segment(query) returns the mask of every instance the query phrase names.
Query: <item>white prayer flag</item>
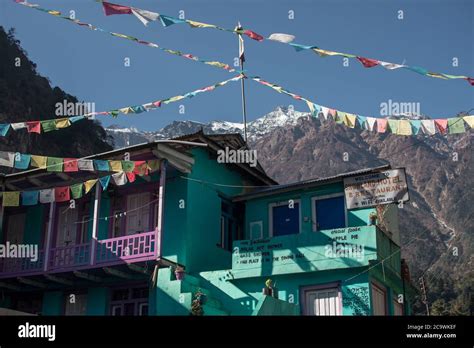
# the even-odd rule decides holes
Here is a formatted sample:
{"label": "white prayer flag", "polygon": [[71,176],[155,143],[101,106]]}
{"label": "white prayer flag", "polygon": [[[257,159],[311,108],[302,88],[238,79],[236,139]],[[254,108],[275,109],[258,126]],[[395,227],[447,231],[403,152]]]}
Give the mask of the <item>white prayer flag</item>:
{"label": "white prayer flag", "polygon": [[287,34],[279,33],[273,33],[267,38],[270,40],[276,41],[284,43],[288,43],[292,42],[295,38],[295,37],[296,36]]}
{"label": "white prayer flag", "polygon": [[15,153],[10,152],[6,152],[0,151],[0,166],[11,167],[15,166],[14,165],[15,157]]}
{"label": "white prayer flag", "polygon": [[436,133],[436,129],[435,127],[434,120],[421,120],[421,128],[424,134],[433,135]]}
{"label": "white prayer flag", "polygon": [[92,160],[80,159],[78,161],[78,169],[84,171],[94,171],[93,161]]}
{"label": "white prayer flag", "polygon": [[54,189],[43,189],[45,190],[40,190],[39,199],[40,202],[43,203],[49,203],[54,202]]}

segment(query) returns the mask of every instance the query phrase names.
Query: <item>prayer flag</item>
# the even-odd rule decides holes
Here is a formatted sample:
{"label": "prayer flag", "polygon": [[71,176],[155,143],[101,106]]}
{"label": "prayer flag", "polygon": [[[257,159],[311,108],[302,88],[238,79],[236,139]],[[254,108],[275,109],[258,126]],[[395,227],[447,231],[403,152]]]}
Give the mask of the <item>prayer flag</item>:
{"label": "prayer flag", "polygon": [[84,184],[83,183],[79,183],[70,186],[71,194],[73,199],[78,199],[82,197],[82,192]]}
{"label": "prayer flag", "polygon": [[22,191],[21,194],[22,205],[25,206],[30,206],[38,204],[39,192],[40,191]]}
{"label": "prayer flag", "polygon": [[60,172],[64,171],[63,170],[63,158],[51,157],[47,157],[47,171]]}
{"label": "prayer flag", "polygon": [[402,135],[412,135],[412,129],[411,124],[409,120],[400,120],[399,123],[398,130],[397,134]]}
{"label": "prayer flag", "polygon": [[49,203],[54,202],[54,189],[43,189],[45,190],[40,190],[39,199],[41,203]]}
{"label": "prayer flag", "polygon": [[93,188],[96,183],[97,183],[98,179],[92,179],[90,180],[89,180],[84,183],[85,191],[86,194]]}
{"label": "prayer flag", "polygon": [[27,129],[29,133],[41,133],[41,125],[39,121],[34,121],[30,122],[26,122],[27,126]]}
{"label": "prayer flag", "polygon": [[434,135],[436,132],[435,126],[434,124],[434,120],[430,119],[431,120],[421,120],[421,129],[422,129],[424,134],[430,135]]}
{"label": "prayer flag", "polygon": [[93,160],[81,159],[79,159],[78,162],[78,169],[82,171],[94,171]]}
{"label": "prayer flag", "polygon": [[373,67],[378,65],[380,63],[376,60],[362,57],[357,56],[356,58],[362,63],[364,67],[369,68]]}
{"label": "prayer flag", "polygon": [[0,135],[2,136],[6,136],[7,133],[10,127],[10,124],[0,124]]}
{"label": "prayer flag", "polygon": [[15,153],[10,152],[6,152],[0,151],[0,166],[10,167],[14,167],[15,157]]}
{"label": "prayer flag", "polygon": [[98,171],[110,171],[109,164],[109,162],[105,160],[93,160],[94,162],[95,169]]}
{"label": "prayer flag", "polygon": [[55,201],[58,202],[62,202],[69,201],[70,199],[70,195],[69,186],[64,186],[66,187],[57,187],[54,189],[55,193]]}
{"label": "prayer flag", "polygon": [[107,176],[106,176],[99,178],[99,181],[104,191],[105,190],[106,190],[109,184],[111,176],[109,175]]}
{"label": "prayer flag", "polygon": [[115,185],[120,186],[125,185],[127,182],[127,178],[125,172],[120,172],[112,175],[112,177],[114,181]]}
{"label": "prayer flag", "polygon": [[15,160],[14,167],[18,169],[28,169],[30,163],[31,157],[31,156],[32,155],[16,153],[18,154],[15,154]]}
{"label": "prayer flag", "polygon": [[20,192],[3,192],[3,206],[6,207],[14,207],[19,206],[19,204]]}
{"label": "prayer flag", "polygon": [[111,170],[111,171],[116,172],[121,172],[123,170],[122,167],[122,162],[120,161],[116,161],[110,160],[109,163]]}
{"label": "prayer flag", "polygon": [[43,129],[43,132],[49,132],[57,129],[56,126],[55,119],[51,120],[40,121],[41,125]]}
{"label": "prayer flag", "polygon": [[435,119],[434,122],[438,129],[441,134],[446,134],[447,131],[447,127],[448,123],[447,119]]}
{"label": "prayer flag", "polygon": [[129,7],[115,4],[103,1],[102,2],[104,11],[106,16],[118,14],[131,14],[133,10]]}
{"label": "prayer flag", "polygon": [[465,132],[465,128],[463,119],[460,117],[456,117],[458,118],[450,118],[448,119],[448,123],[449,133],[452,134],[463,133]]}
{"label": "prayer flag", "polygon": [[390,131],[393,134],[397,134],[398,132],[399,124],[399,120],[389,119],[388,118],[388,123]]}
{"label": "prayer flag", "polygon": [[380,119],[377,119],[377,132],[381,133],[385,133],[387,129],[387,119],[382,118],[378,118]]}
{"label": "prayer flag", "polygon": [[64,158],[64,172],[76,172],[79,170],[78,167],[78,163],[77,159],[71,158]]}
{"label": "prayer flag", "polygon": [[41,168],[43,169],[46,168],[47,162],[47,157],[43,156],[39,156],[33,155],[31,157],[31,165],[32,167]]}

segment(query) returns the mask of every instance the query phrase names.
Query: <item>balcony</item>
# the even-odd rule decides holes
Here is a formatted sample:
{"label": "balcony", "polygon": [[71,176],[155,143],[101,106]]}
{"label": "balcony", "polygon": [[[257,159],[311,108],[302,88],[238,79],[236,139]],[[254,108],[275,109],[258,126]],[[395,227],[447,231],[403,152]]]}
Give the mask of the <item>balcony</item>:
{"label": "balcony", "polygon": [[[4,258],[0,259],[0,279],[22,276],[46,274],[59,273],[86,269],[90,269],[125,264],[136,263],[151,260],[156,260],[158,248],[156,237],[156,231],[142,233],[126,236],[106,239],[68,246],[51,248],[47,257],[44,249],[38,251],[38,258],[36,262],[23,258]],[[45,266],[45,261],[46,257],[48,259]],[[91,253],[92,249],[96,253]]]}
{"label": "balcony", "polygon": [[279,236],[257,240],[245,240],[235,241],[233,245],[232,264],[232,273],[234,278],[243,278],[328,270],[368,266],[370,261],[377,260],[387,256],[395,245],[382,230],[375,226],[358,226],[343,228]]}

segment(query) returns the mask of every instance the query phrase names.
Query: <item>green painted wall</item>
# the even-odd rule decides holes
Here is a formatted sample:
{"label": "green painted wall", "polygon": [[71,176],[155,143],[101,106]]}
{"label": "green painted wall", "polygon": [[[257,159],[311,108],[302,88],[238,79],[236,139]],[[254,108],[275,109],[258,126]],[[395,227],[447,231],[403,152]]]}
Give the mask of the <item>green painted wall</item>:
{"label": "green painted wall", "polygon": [[44,218],[43,214],[45,206],[46,205],[40,204],[27,208],[23,243],[28,244],[36,244],[40,245],[44,224]]}
{"label": "green painted wall", "polygon": [[[188,235],[186,241],[187,254],[186,259],[186,269],[190,272],[231,268],[231,253],[217,246],[220,241],[220,228],[221,200],[219,193],[230,196],[243,192],[243,188],[220,187],[188,180],[187,201],[187,225]],[[236,171],[230,169],[228,165],[218,163],[216,158],[212,158],[206,150],[198,148],[192,151],[195,161],[192,171],[188,176],[188,178],[230,185],[245,185],[242,176]]]}
{"label": "green painted wall", "polygon": [[188,186],[188,181],[178,176],[167,179],[165,191],[164,222],[164,226],[162,238],[162,253],[163,257],[177,263],[186,264],[186,258],[188,231],[188,219],[189,203],[187,193]]}
{"label": "green painted wall", "polygon": [[108,302],[109,304],[109,289],[104,287],[100,287],[96,288],[89,288],[87,296],[87,312],[86,310],[87,315],[108,315],[109,313]]}
{"label": "green painted wall", "polygon": [[[295,304],[300,308],[300,297],[303,286],[311,286],[333,284],[339,284],[342,293],[343,315],[369,315],[370,311],[368,280],[368,272],[357,275],[367,267],[356,268],[282,275],[278,275],[270,277],[278,290],[279,299]],[[225,309],[230,311],[232,315],[251,315],[257,307],[258,303],[263,297],[262,292],[267,277],[257,277],[237,279],[233,279],[231,270],[224,271],[201,272],[200,276],[208,281],[204,286],[211,291],[214,297],[221,301]]]}
{"label": "green painted wall", "polygon": [[53,292],[45,292],[43,296],[42,311],[42,315],[63,315],[64,303],[64,297],[62,291],[55,291]]}

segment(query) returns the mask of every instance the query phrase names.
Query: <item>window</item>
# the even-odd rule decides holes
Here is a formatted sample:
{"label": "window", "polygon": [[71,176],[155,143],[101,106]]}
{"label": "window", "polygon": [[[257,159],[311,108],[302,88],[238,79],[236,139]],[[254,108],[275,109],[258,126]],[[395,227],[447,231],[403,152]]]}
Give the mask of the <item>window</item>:
{"label": "window", "polygon": [[387,315],[387,308],[386,291],[384,287],[383,286],[372,283],[371,288],[372,295],[372,299],[373,315]]}
{"label": "window", "polygon": [[324,287],[317,286],[315,287],[308,287],[303,289],[303,299],[302,297],[303,314],[313,316],[333,316],[342,315],[341,294],[338,286]]}
{"label": "window", "polygon": [[347,225],[347,217],[344,198],[344,194],[337,194],[333,195],[330,195],[312,198],[313,220],[313,231],[326,230],[340,228],[345,228]]}
{"label": "window", "polygon": [[288,201],[281,203],[274,203],[270,204],[269,208],[270,212],[270,236],[276,236],[294,234],[298,234],[300,231],[300,200],[293,200],[293,204],[291,206]]}
{"label": "window", "polygon": [[129,288],[116,289],[112,291],[110,305],[110,312],[112,316],[133,315],[140,315],[144,316],[148,315],[148,287],[135,287]]}
{"label": "window", "polygon": [[229,201],[222,197],[221,206],[220,231],[220,239],[218,245],[223,248],[230,251],[232,247],[233,241],[240,237],[240,226],[236,217],[239,213],[238,207]]}

